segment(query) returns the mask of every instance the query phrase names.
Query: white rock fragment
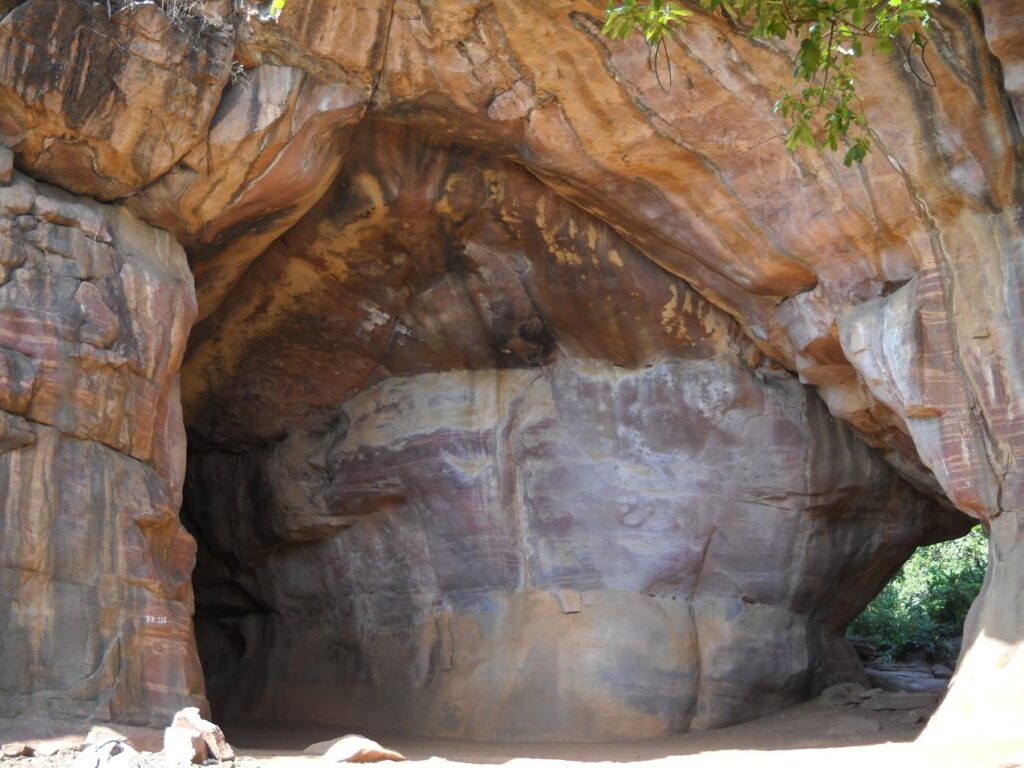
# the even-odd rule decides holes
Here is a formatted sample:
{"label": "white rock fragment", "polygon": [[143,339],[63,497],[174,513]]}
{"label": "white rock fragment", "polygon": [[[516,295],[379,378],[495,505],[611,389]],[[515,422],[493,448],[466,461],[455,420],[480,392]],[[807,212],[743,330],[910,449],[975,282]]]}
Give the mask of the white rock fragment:
{"label": "white rock fragment", "polygon": [[234,760],[234,753],[220,728],[215,724],[202,718],[198,708],[190,707],[177,712],[170,727],[164,730],[164,754],[169,763],[176,765],[185,765],[202,762],[211,758],[221,762]]}
{"label": "white rock fragment", "polygon": [[[402,754],[386,748],[373,740],[354,734],[349,734],[331,743],[322,759],[330,764],[343,762],[362,763],[389,761],[405,761],[406,759]],[[316,748],[323,745],[314,745],[306,751],[320,751]]]}

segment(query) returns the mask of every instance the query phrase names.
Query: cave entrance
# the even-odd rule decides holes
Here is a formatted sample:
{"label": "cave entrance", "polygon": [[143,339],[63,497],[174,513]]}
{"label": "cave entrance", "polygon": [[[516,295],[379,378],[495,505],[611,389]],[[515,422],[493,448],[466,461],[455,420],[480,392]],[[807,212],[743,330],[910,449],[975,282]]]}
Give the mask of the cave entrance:
{"label": "cave entrance", "polygon": [[973,527],[964,537],[919,547],[901,567],[882,590],[848,626],[846,635],[863,661],[869,683],[887,690],[943,692],[957,663],[967,613],[980,592],[988,563],[988,542],[981,525]]}
{"label": "cave entrance", "polygon": [[183,519],[200,546],[195,577],[197,638],[216,717],[307,720],[481,739],[576,740],[634,739],[724,726],[765,715],[860,673],[842,630],[918,543],[956,534],[963,518],[917,492],[830,414],[811,389],[761,355],[735,322],[596,218],[558,196],[519,166],[393,126],[365,123],[356,131],[344,170],[323,199],[247,270],[215,313],[194,329],[183,371],[183,401],[190,442]]}

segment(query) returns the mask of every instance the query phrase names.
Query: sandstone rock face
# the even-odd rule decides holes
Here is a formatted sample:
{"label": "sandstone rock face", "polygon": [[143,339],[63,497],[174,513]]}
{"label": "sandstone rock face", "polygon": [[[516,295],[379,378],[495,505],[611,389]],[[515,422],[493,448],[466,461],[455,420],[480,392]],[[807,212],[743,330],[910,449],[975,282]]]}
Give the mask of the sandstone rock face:
{"label": "sandstone rock face", "polygon": [[164,730],[162,753],[165,759],[170,765],[187,766],[212,760],[217,763],[230,762],[235,759],[235,754],[219,726],[203,718],[197,707],[187,707],[176,714],[170,726]]}
{"label": "sandstone rock face", "polygon": [[[588,5],[570,2],[500,3],[471,7],[457,1],[436,3],[426,24],[417,3],[397,0],[385,65],[371,112],[448,135],[518,159],[558,192],[600,215],[664,268],[684,278],[734,316],[763,349],[817,387],[835,415],[847,420],[921,485],[929,485],[928,466],[945,492],[953,497],[958,451],[943,450],[943,462],[922,465],[906,421],[924,416],[896,412],[874,396],[842,351],[838,333],[848,309],[889,293],[922,271],[937,275],[952,251],[998,253],[1021,235],[1011,209],[1020,202],[1012,162],[1021,135],[1008,111],[999,76],[977,20],[954,12],[941,12],[938,61],[929,61],[938,87],[930,89],[883,59],[873,56],[861,65],[868,117],[880,135],[879,147],[855,179],[830,157],[787,157],[779,142],[766,140],[783,130],[770,109],[778,88],[791,80],[788,51],[752,43],[720,20],[702,18],[689,28],[673,55],[678,90],[664,91],[652,75],[644,42],[609,43],[598,35],[599,20]],[[922,360],[907,358],[908,369],[926,369]]]}
{"label": "sandstone rock face", "polygon": [[315,80],[297,68],[267,65],[257,68],[226,91],[206,140],[190,152],[173,170],[129,200],[128,205],[150,223],[173,232],[193,255],[193,269],[203,288],[199,298],[201,315],[209,314],[257,255],[310,208],[321,196],[339,168],[352,124],[364,113],[365,93],[348,85]]}
{"label": "sandstone rock face", "polygon": [[344,176],[305,218],[261,256],[215,313],[195,327],[185,368],[183,401],[194,440],[239,449],[283,438],[296,426],[323,427],[336,418],[336,406],[368,384],[385,377],[445,369],[497,369],[542,366],[561,354],[611,360],[632,367],[660,353],[689,357],[720,348],[753,359],[762,357],[729,322],[683,282],[664,273],[606,225],[553,194],[516,166],[396,127],[371,123],[358,130]]}
{"label": "sandstone rock face", "polygon": [[[840,630],[922,537],[954,525],[900,482],[787,373],[762,383],[754,371],[721,358],[684,360],[668,358],[637,368],[618,368],[606,362],[564,361],[542,369],[425,374],[386,380],[347,401],[338,428],[279,446],[272,456],[235,457],[218,454],[193,457],[188,510],[200,539],[229,562],[245,562],[243,578],[201,560],[196,587],[201,596],[199,636],[214,705],[230,716],[329,720],[371,727],[481,738],[576,739],[645,737],[733,723],[769,712],[851,672]],[[364,517],[343,533],[287,546],[270,531],[291,528],[289,499],[278,500],[273,490],[295,482],[289,469],[321,467],[320,487],[303,489],[340,521]],[[218,491],[231,483],[242,460],[253,490],[226,500]],[[233,582],[235,591],[220,599],[212,585]]]}
{"label": "sandstone rock face", "polygon": [[205,136],[231,65],[230,39],[199,29],[197,22],[187,29],[175,24],[153,3],[129,5],[108,20],[103,4],[64,0],[33,0],[16,7],[0,21],[0,141],[15,149],[21,166],[37,178],[51,182],[68,190],[107,200],[131,194],[163,174]]}
{"label": "sandstone rock face", "polygon": [[261,15],[266,3],[238,2],[234,20],[239,63],[251,68],[225,90],[208,134],[173,170],[127,203],[147,222],[170,231],[188,248],[197,282],[200,318],[209,315],[255,258],[304,214],[321,197],[341,166],[352,126],[363,116],[379,73],[390,14],[389,3],[368,3],[354,8],[344,4],[328,7],[310,0],[292,0],[288,14],[275,22]]}
{"label": "sandstone rock face", "polygon": [[129,213],[77,198],[15,174],[12,185],[0,188],[0,529],[0,620],[4,628],[0,672],[0,714],[10,717],[32,712],[141,722],[165,718],[184,703],[205,701],[192,632],[190,575],[195,547],[178,522],[185,445],[176,373],[195,311],[192,283],[181,248],[165,233],[148,228]]}
{"label": "sandstone rock face", "polygon": [[[613,733],[618,713],[645,733],[728,721],[763,711],[827,683],[846,662],[835,632],[915,543],[954,531],[943,498],[992,529],[992,569],[968,625],[966,652],[930,736],[996,739],[1019,726],[1024,634],[1024,525],[1022,315],[1024,280],[1020,1],[989,0],[979,9],[938,8],[926,62],[933,88],[905,55],[864,58],[857,70],[876,145],[863,167],[846,171],[832,156],[787,155],[770,104],[792,75],[786,47],[751,43],[734,24],[701,15],[671,43],[673,88],[659,86],[642,40],[610,42],[599,35],[602,6],[582,0],[371,0],[324,9],[314,0],[291,0],[277,24],[247,0],[210,6],[203,35],[167,21],[151,3],[115,12],[81,0],[24,0],[0,20],[0,129],[19,169],[98,199],[116,199],[187,246],[203,321],[194,329],[181,393],[193,450],[187,516],[200,539],[203,641],[212,691],[230,707],[224,684],[244,674],[255,701],[329,701],[341,717],[356,706],[336,689],[362,691],[365,718],[380,721],[390,701],[439,732],[585,734],[594,702],[610,697],[592,722]],[[125,512],[92,487],[111,470],[103,451],[134,457],[157,472],[155,518],[170,520],[183,473],[168,451],[149,449],[144,420],[175,421],[172,378],[187,320],[168,322],[164,311],[122,312],[93,279],[73,285],[78,343],[104,351],[125,335],[179,339],[148,359],[159,398],[118,377],[65,351],[66,327],[47,314],[34,331],[36,358],[17,345],[0,360],[4,410],[26,420],[5,428],[3,443],[35,457],[42,428],[77,437],[94,453],[10,473],[13,484],[44,475],[108,527]],[[552,696],[567,706],[541,723],[511,719],[484,695],[502,686],[520,696],[571,671],[581,687]],[[627,616],[659,651],[634,660],[623,629],[608,666],[565,650],[547,623],[584,643]],[[614,506],[627,492],[679,528],[650,542]],[[187,544],[154,547],[177,562],[145,585],[187,603]],[[777,643],[778,664],[754,693],[745,688],[745,643]],[[486,653],[499,646],[509,659],[532,644],[561,656],[547,676],[525,656],[519,683]],[[786,368],[907,481],[934,500],[932,509],[835,426]],[[5,217],[7,232],[26,216],[87,233],[91,224],[17,204]],[[104,686],[54,698],[49,706],[103,710]],[[712,578],[660,576],[707,547]],[[125,602],[105,592],[81,616],[104,628]],[[171,653],[164,679],[193,680],[195,657]],[[660,697],[627,696],[624,669],[648,686],[673,685]],[[847,562],[863,563],[861,581],[840,574],[831,593],[817,582]],[[737,606],[725,632],[708,630],[709,606]],[[153,666],[123,641],[124,675]],[[482,697],[481,707],[437,717],[459,695]],[[0,262],[3,280],[25,270],[14,248]],[[709,511],[689,477],[700,478],[722,500]],[[42,519],[30,502],[3,533]],[[247,69],[246,81],[225,86],[231,55]],[[746,538],[755,512],[772,515],[755,543]],[[23,317],[2,316],[0,331],[20,340]],[[18,586],[13,612],[44,605]],[[33,640],[37,667],[63,656]],[[710,646],[733,667],[715,671],[703,656]],[[99,571],[74,577],[81,589],[99,590]],[[315,617],[308,632],[275,616]],[[11,176],[10,156],[0,150],[0,181]],[[181,296],[178,272],[159,296]],[[138,554],[128,535],[106,542]],[[63,539],[38,532],[40,552]],[[150,567],[125,560],[126,579]],[[143,693],[118,699],[145,710]]]}
{"label": "sandstone rock face", "polygon": [[197,579],[200,641],[214,705],[228,716],[305,718],[478,738],[633,738],[723,725],[762,714],[858,671],[840,632],[918,541],[956,532],[963,518],[918,495],[829,415],[815,396],[756,352],[729,319],[661,270],[600,221],[562,200],[515,166],[403,130],[370,124],[357,130],[350,159],[335,187],[281,242],[267,251],[216,313],[197,328],[186,368],[186,405],[196,448],[191,455],[185,514],[202,545]]}
{"label": "sandstone rock face", "polygon": [[[614,225],[653,259],[737,317],[759,346],[817,388],[833,414],[849,422],[919,487],[944,492],[962,510],[993,524],[993,582],[977,609],[978,666],[970,684],[954,687],[934,737],[996,738],[1015,729],[1020,709],[1010,701],[1022,677],[1009,660],[1024,637],[1024,626],[1014,598],[1024,573],[1020,527],[1022,474],[1020,345],[1023,244],[1019,104],[1019,2],[996,2],[980,16],[947,8],[939,12],[929,68],[935,87],[910,74],[905,63],[873,56],[859,65],[866,112],[878,136],[876,150],[854,180],[829,157],[787,157],[770,137],[780,132],[768,104],[790,76],[786,50],[752,44],[723,22],[701,18],[672,49],[678,90],[664,92],[651,75],[642,41],[611,44],[597,36],[593,9],[577,3],[434,4],[426,24],[415,5],[397,0],[384,72],[371,110],[378,115],[451,135],[520,160],[551,187]],[[970,696],[984,684],[999,694]],[[999,650],[981,651],[991,633]]]}
{"label": "sandstone rock face", "polygon": [[996,0],[984,7],[985,33],[989,48],[1001,62],[1003,85],[1015,108],[1018,126],[1024,124],[1024,7],[1019,3],[1012,0]]}

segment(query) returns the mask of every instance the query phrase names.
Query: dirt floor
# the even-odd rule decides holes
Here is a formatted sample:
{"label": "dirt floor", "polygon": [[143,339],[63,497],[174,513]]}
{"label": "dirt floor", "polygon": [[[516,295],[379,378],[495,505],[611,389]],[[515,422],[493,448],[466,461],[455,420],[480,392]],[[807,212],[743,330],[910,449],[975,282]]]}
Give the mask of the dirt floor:
{"label": "dirt floor", "polygon": [[[997,768],[1018,764],[1011,755],[1024,756],[1024,727],[1014,743],[927,747],[913,743],[922,726],[910,723],[906,712],[873,712],[854,707],[828,703],[818,699],[758,720],[724,729],[650,741],[579,744],[500,743],[431,738],[360,730],[362,734],[406,755],[410,768],[418,765],[445,768],[467,765],[502,765],[523,768],[586,766],[633,763],[645,768],[679,767],[684,768],[765,768],[777,766],[826,768],[899,766],[903,768]],[[237,768],[308,768],[325,765],[319,755],[304,751],[311,745],[336,739],[352,730],[329,725],[278,723],[227,723],[220,723],[238,753]],[[0,742],[23,739],[51,749],[81,740],[89,729],[63,733],[50,721],[48,734],[43,734],[39,723],[0,721]],[[53,768],[69,765],[74,755],[66,750],[49,756],[0,759],[3,768]],[[140,750],[160,748],[151,741],[160,731],[137,731],[134,735]],[[159,755],[147,756],[146,767],[160,765]]]}

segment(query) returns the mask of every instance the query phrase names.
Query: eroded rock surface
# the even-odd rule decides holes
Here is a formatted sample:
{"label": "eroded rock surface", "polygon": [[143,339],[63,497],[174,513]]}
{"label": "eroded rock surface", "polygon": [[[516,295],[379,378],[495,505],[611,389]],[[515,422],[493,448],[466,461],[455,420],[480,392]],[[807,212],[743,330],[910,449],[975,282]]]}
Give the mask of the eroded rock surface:
{"label": "eroded rock surface", "polygon": [[185,446],[176,375],[195,310],[192,282],[182,249],[165,233],[148,228],[129,213],[72,196],[15,174],[12,184],[0,188],[0,529],[0,626],[4,626],[0,670],[0,714],[11,717],[30,713],[146,722],[166,717],[186,703],[204,703],[202,679],[192,634],[190,573],[196,548],[178,521]]}
{"label": "eroded rock surface", "polygon": [[[313,719],[476,738],[637,738],[735,723],[800,700],[817,687],[856,675],[840,630],[919,541],[955,531],[957,522],[908,489],[788,374],[767,375],[717,356],[706,360],[661,359],[636,369],[568,359],[540,369],[422,374],[385,380],[346,402],[338,427],[316,436],[295,435],[267,456],[193,455],[188,513],[208,551],[199,563],[200,635],[213,703],[230,716]],[[310,541],[310,528],[292,520],[293,499],[278,494],[315,466],[320,476],[302,490],[337,523],[339,533]]]}
{"label": "eroded rock surface", "polygon": [[232,47],[229,37],[191,23],[184,26],[172,22],[155,3],[130,4],[108,19],[106,5],[75,0],[34,0],[19,5],[0,22],[0,140],[15,149],[21,167],[36,177],[71,191],[105,200],[127,196],[162,175],[205,137],[230,69]]}
{"label": "eroded rock surface", "polygon": [[840,631],[918,542],[957,532],[963,518],[918,494],[831,417],[816,396],[754,349],[731,320],[656,266],[606,225],[555,195],[518,167],[408,131],[370,124],[356,131],[350,159],[332,191],[281,241],[264,254],[218,311],[197,328],[186,370],[186,402],[194,441],[185,514],[203,547],[196,579],[201,602],[199,635],[214,703],[230,716],[305,718],[481,738],[632,738],[725,725],[773,710],[860,670]]}
{"label": "eroded rock surface", "polygon": [[[666,92],[652,74],[644,42],[610,43],[598,34],[599,20],[591,6],[570,1],[474,4],[440,2],[424,14],[417,3],[397,0],[384,69],[371,112],[448,135],[521,161],[553,189],[601,216],[664,268],[684,278],[738,319],[760,347],[817,387],[835,415],[848,421],[920,485],[930,484],[928,468],[962,510],[994,509],[958,496],[960,444],[939,449],[907,439],[908,419],[935,418],[924,411],[894,411],[887,400],[877,398],[841,348],[840,330],[850,309],[890,293],[920,272],[937,280],[952,258],[985,253],[1006,285],[1015,285],[1012,265],[995,263],[1019,252],[1020,171],[1014,171],[1021,136],[1000,77],[1014,55],[998,66],[985,41],[1013,35],[1012,4],[995,4],[992,24],[984,33],[975,16],[944,8],[936,18],[935,53],[928,61],[936,86],[930,88],[894,62],[871,56],[859,65],[866,112],[880,139],[861,172],[851,176],[832,156],[788,155],[774,137],[784,129],[770,109],[779,87],[790,82],[789,50],[751,42],[720,19],[699,18],[673,48],[674,88]],[[956,364],[952,347],[937,363],[907,356],[901,362],[907,376],[925,376]],[[973,385],[955,375],[951,381],[963,419]],[[972,480],[992,491],[998,480],[981,465]],[[960,310],[943,307],[946,328],[958,328]],[[971,454],[980,455],[983,447],[972,437]],[[922,466],[920,450],[934,454]]]}
{"label": "eroded rock surface", "polygon": [[243,76],[224,94],[207,139],[184,157],[178,166],[128,201],[128,206],[150,223],[174,233],[192,254],[192,267],[203,290],[198,297],[202,317],[214,309],[256,256],[318,201],[341,164],[352,126],[365,110],[365,91],[343,84],[318,81],[297,68],[267,64]]}
{"label": "eroded rock surface", "polygon": [[[145,220],[170,231],[188,248],[203,320],[195,329],[182,392],[196,458],[192,483],[206,492],[192,522],[209,526],[202,572],[209,606],[227,606],[262,627],[271,606],[291,606],[290,556],[297,574],[358,557],[340,541],[414,551],[407,538],[443,523],[450,507],[402,533],[374,528],[429,500],[386,490],[395,480],[448,466],[438,454],[410,458],[403,440],[434,415],[398,382],[469,402],[465,424],[435,431],[455,449],[478,445],[494,489],[542,482],[510,475],[509,456],[483,451],[495,428],[516,414],[514,435],[562,428],[550,464],[583,448],[569,430],[629,423],[613,411],[576,425],[559,422],[574,389],[564,383],[589,371],[609,404],[621,402],[623,383],[657,371],[685,391],[675,366],[751,389],[744,407],[793,425],[792,458],[827,445],[861,499],[885,499],[866,513],[878,530],[832,519],[822,536],[805,539],[809,504],[791,503],[792,519],[773,520],[764,553],[780,541],[842,559],[856,540],[880,548],[868,570],[880,578],[943,514],[886,519],[895,497],[916,498],[886,471],[851,448],[842,429],[822,437],[817,407],[778,367],[790,370],[913,486],[981,520],[992,530],[992,566],[966,635],[966,652],[931,736],[997,739],[1019,725],[1024,619],[1017,596],[1024,587],[1022,298],[1021,49],[1019,0],[987,0],[981,8],[937,7],[925,64],[901,53],[859,61],[859,86],[877,141],[861,169],[844,170],[832,155],[786,154],[770,104],[791,77],[790,50],[750,41],[735,24],[700,15],[672,42],[673,88],[660,87],[642,40],[610,42],[598,34],[603,6],[582,0],[371,0],[324,9],[314,0],[292,0],[276,23],[251,2],[211,3],[204,36],[167,21],[153,4],[132,5],[108,18],[102,4],[75,0],[27,0],[0,6],[0,128],[20,170],[101,199],[120,197]],[[32,356],[21,350],[0,360],[0,390],[10,412],[33,421],[6,428],[4,441],[31,452],[37,423],[155,467],[173,502],[182,473],[168,472],[133,420],[174,405],[147,410],[128,384],[90,389],[78,372],[35,391]],[[369,475],[344,423],[385,391],[409,407],[394,414],[386,478]],[[816,647],[822,616],[800,611],[782,658],[808,661],[791,683],[781,671],[750,701],[750,712],[786,699],[820,674],[813,661],[842,656]],[[125,332],[126,320],[85,280],[72,297],[88,316],[74,332],[98,350]],[[644,729],[700,721],[700,711],[729,711],[725,696],[674,679],[686,707],[670,717],[652,703]],[[381,627],[420,642],[427,609],[401,619],[368,611],[328,621],[330,627]],[[554,420],[536,425],[509,400],[493,413],[475,410],[493,388],[536,395],[535,386],[548,386],[537,407]],[[493,587],[503,611],[550,611],[549,585],[508,587]],[[268,650],[310,642],[285,632],[253,640],[246,624],[217,651],[230,667],[243,641]],[[54,464],[50,475],[79,502],[97,456]],[[365,690],[450,690],[442,669],[425,688],[382,672]],[[733,429],[737,454],[759,467],[776,445],[750,445],[754,430]],[[598,587],[573,572],[577,593],[644,593],[603,573]],[[781,473],[790,494],[824,491],[817,479]],[[521,563],[553,533],[544,528],[510,550]],[[345,571],[337,580],[375,590],[380,573]],[[377,484],[347,498],[342,467]],[[130,333],[145,336],[166,319],[158,312],[137,317]],[[247,69],[246,80],[225,87],[231,55]],[[165,674],[189,679],[191,660],[176,656]],[[668,440],[700,467],[721,455],[689,456],[683,435]],[[686,425],[704,395],[673,405]],[[93,493],[87,501],[112,521],[114,502]],[[769,604],[789,616],[792,594],[780,588]],[[38,339],[64,339],[64,325],[40,325]],[[82,615],[94,618],[124,601],[102,599]],[[306,677],[282,663],[280,690]],[[728,494],[738,526],[749,500]],[[124,674],[137,674],[143,656],[129,650]],[[568,499],[542,496],[536,509],[570,505]],[[11,157],[0,150],[0,181],[11,177]],[[847,585],[850,604],[865,598],[865,585]],[[387,660],[369,659],[358,670],[390,670]],[[485,626],[467,606],[460,626]],[[20,334],[18,318],[0,323],[0,333]],[[719,542],[694,531],[687,547]],[[601,686],[582,669],[588,699]],[[344,660],[357,643],[322,655]],[[845,485],[827,489],[844,509]],[[650,424],[635,429],[644,441],[658,433]],[[281,575],[272,585],[253,563]],[[498,716],[481,710],[476,731]],[[548,373],[528,387],[523,372]],[[348,681],[355,666],[327,676]],[[36,658],[57,658],[37,642]],[[764,579],[785,579],[777,564]]]}
{"label": "eroded rock surface", "polygon": [[127,202],[148,223],[170,230],[188,249],[196,278],[200,319],[212,312],[251,263],[274,240],[289,229],[322,196],[341,166],[352,128],[364,114],[379,75],[390,16],[390,2],[324,5],[313,0],[293,0],[288,14],[273,22],[265,16],[266,3],[238,2],[232,20],[236,33],[235,65],[247,67],[224,92],[207,136],[168,174]]}

